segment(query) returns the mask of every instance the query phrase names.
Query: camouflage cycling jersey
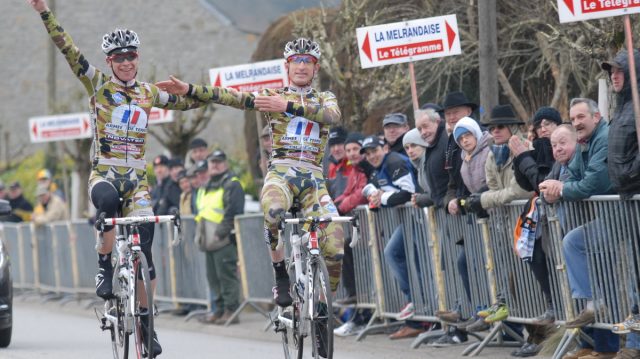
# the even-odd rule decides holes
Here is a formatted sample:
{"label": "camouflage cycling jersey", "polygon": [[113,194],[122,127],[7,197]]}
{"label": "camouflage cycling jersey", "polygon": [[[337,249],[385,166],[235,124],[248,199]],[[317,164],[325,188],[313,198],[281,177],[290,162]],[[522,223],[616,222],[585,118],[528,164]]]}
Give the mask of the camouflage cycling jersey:
{"label": "camouflage cycling jersey", "polygon": [[92,120],[94,164],[144,169],[147,165],[144,158],[149,114],[152,107],[157,107],[169,109],[186,110],[202,106],[201,102],[193,99],[168,94],[152,84],[132,80],[126,84],[111,76],[103,73],[90,64],[75,45],[70,36],[60,25],[52,13],[49,11],[41,13],[41,17],[52,40],[65,57],[73,72],[83,84],[89,95],[90,111]]}
{"label": "camouflage cycling jersey", "polygon": [[[271,250],[275,250],[278,239],[278,221],[290,207],[295,197],[299,200],[304,215],[313,216],[338,215],[337,209],[328,193],[322,170],[322,162],[328,138],[329,127],[337,122],[341,115],[335,96],[330,92],[319,92],[314,89],[303,91],[287,87],[277,90],[263,90],[262,94],[281,96],[289,102],[285,113],[263,113],[268,118],[271,131],[272,150],[269,169],[264,182],[261,197],[261,203],[264,214],[265,241],[270,244]],[[343,253],[344,234],[341,226],[335,223],[331,223],[323,227],[324,239],[321,243],[321,251],[326,261],[332,290],[336,290],[339,283]],[[191,85],[189,95],[203,102],[212,102],[242,109],[255,110],[255,93],[240,92],[229,88]]]}
{"label": "camouflage cycling jersey", "polygon": [[[311,89],[303,93],[292,88],[287,87],[276,90],[263,90],[263,95],[279,95],[289,102],[285,113],[264,113],[269,122],[272,144],[271,165],[282,165],[299,166],[316,170],[322,168],[322,162],[328,138],[329,127],[339,121],[341,115],[335,96],[330,92],[321,92]],[[212,102],[241,109],[255,110],[254,100],[257,93],[241,92],[228,88],[193,85],[189,96],[203,102]]]}

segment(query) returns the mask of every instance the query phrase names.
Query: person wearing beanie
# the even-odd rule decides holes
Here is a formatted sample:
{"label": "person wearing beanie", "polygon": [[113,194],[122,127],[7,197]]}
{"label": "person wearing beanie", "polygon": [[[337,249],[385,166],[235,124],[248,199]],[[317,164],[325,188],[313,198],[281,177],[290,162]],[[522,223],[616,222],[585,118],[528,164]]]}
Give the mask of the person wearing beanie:
{"label": "person wearing beanie", "polygon": [[463,117],[455,126],[453,132],[455,141],[462,148],[461,157],[463,161],[460,171],[465,185],[471,193],[481,193],[487,189],[485,170],[485,164],[490,151],[490,147],[493,143],[493,137],[486,131],[482,132],[476,121],[468,117]]}
{"label": "person wearing beanie", "polygon": [[458,145],[462,147],[460,144],[459,138],[465,133],[470,133],[472,137],[474,137],[477,143],[482,137],[484,135],[476,121],[469,117],[464,117],[458,121],[454,127],[453,131],[453,135],[454,139]]}
{"label": "person wearing beanie", "polygon": [[345,154],[345,148],[344,144],[347,137],[348,133],[343,127],[338,126],[330,129],[329,134],[328,146],[330,151],[330,155],[328,158],[328,169],[326,177],[329,193],[332,198],[336,198],[339,194],[343,192],[346,186],[348,177],[351,173],[352,169]]}
{"label": "person wearing beanie", "polygon": [[424,186],[426,186],[426,176],[424,172],[425,150],[428,146],[427,142],[423,140],[418,129],[414,128],[406,133],[403,138],[403,146],[416,171],[416,177],[418,180],[418,184],[419,188],[415,189],[417,193],[423,191]]}
{"label": "person wearing beanie", "polygon": [[[511,136],[508,145],[514,158],[513,165],[515,180],[522,189],[536,192],[531,200],[535,200],[540,192],[539,186],[551,172],[555,162],[553,151],[550,140],[551,134],[561,123],[561,118],[559,112],[551,107],[541,107],[534,115],[531,122],[538,136],[532,142],[533,149],[529,149],[526,143],[518,136]],[[556,312],[552,300],[549,271],[547,267],[547,257],[542,245],[542,233],[537,231],[530,259],[526,261],[542,291],[545,302],[545,312],[532,319],[533,326],[527,326],[529,334],[527,342],[518,352],[523,356],[537,353],[541,347],[540,343],[546,339],[549,327],[555,322]],[[530,211],[530,202],[523,207],[525,212]]]}
{"label": "person wearing beanie", "polygon": [[538,137],[544,137],[549,138],[554,130],[563,122],[560,114],[554,107],[543,106],[538,109],[534,115],[532,122],[534,130]]}

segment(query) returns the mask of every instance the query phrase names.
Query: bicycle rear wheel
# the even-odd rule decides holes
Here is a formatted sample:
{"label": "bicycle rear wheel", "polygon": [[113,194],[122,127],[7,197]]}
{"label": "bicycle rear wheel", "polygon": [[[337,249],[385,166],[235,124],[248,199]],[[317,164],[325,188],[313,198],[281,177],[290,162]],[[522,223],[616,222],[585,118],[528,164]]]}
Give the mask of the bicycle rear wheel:
{"label": "bicycle rear wheel", "polygon": [[[154,312],[153,292],[147,259],[144,253],[140,252],[137,259],[134,264],[134,278],[143,282],[144,288],[144,293],[138,290],[137,286],[134,285],[134,311],[135,315],[134,326],[134,333],[136,353],[138,359],[146,356],[153,359],[154,355],[147,355],[152,352],[154,324]],[[140,316],[141,312],[141,299],[145,295],[147,299],[147,308],[148,324],[146,328],[142,325]],[[143,340],[143,335],[150,339],[145,344]],[[146,332],[143,334],[143,329]]]}
{"label": "bicycle rear wheel", "polygon": [[330,285],[328,271],[324,259],[320,256],[316,256],[310,260],[309,277],[312,293],[309,305],[313,307],[313,315],[310,319],[311,331],[312,354],[315,359],[322,358],[332,359],[333,355],[333,322],[332,293]]}

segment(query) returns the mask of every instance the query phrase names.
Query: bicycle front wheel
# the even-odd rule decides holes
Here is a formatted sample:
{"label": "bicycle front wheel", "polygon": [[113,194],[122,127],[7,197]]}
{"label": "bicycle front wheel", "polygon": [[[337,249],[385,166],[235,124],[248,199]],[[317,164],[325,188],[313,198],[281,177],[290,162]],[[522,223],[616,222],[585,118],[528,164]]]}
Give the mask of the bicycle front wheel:
{"label": "bicycle front wheel", "polygon": [[332,294],[328,272],[324,259],[320,256],[315,256],[311,261],[309,271],[311,276],[309,277],[312,291],[310,297],[310,305],[312,309],[311,326],[311,339],[313,350],[312,354],[315,359],[324,358],[331,359],[333,356],[333,321]]}
{"label": "bicycle front wheel", "polygon": [[126,329],[125,322],[125,313],[126,307],[123,301],[118,298],[109,300],[111,310],[107,313],[115,318],[115,322],[112,322],[110,332],[112,344],[113,355],[114,359],[128,359],[129,345],[129,334]]}
{"label": "bicycle front wheel", "polygon": [[299,306],[294,301],[291,314],[292,325],[291,327],[281,322],[278,323],[278,330],[281,334],[282,341],[285,359],[289,359],[293,358],[302,359],[303,353],[303,337],[300,333],[300,320],[299,311],[295,308]]}
{"label": "bicycle front wheel", "polygon": [[[134,329],[135,345],[137,358],[141,358],[145,356],[152,358],[156,356],[152,355],[147,354],[152,353],[152,349],[154,328],[154,312],[153,292],[149,269],[146,257],[141,251],[134,265],[134,277],[138,281],[142,281],[143,285],[144,291],[138,290],[138,286],[134,286],[135,290],[134,299],[134,308],[135,318]],[[141,309],[147,311],[146,317],[148,318],[148,322],[144,326],[141,319]],[[141,307],[145,296],[146,298],[146,308]],[[145,344],[143,336],[150,339]]]}

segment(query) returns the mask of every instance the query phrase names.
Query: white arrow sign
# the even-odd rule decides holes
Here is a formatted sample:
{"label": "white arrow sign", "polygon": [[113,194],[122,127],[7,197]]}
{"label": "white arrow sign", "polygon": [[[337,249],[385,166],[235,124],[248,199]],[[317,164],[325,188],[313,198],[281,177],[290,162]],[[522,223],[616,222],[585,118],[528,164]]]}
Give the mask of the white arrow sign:
{"label": "white arrow sign", "polygon": [[461,48],[458,33],[456,14],[436,17],[358,28],[357,37],[361,64],[362,68],[367,68],[414,61],[460,54]]}
{"label": "white arrow sign", "polygon": [[253,92],[268,88],[281,88],[288,85],[288,77],[286,72],[284,59],[273,60],[246,64],[225,67],[213,68],[209,70],[211,85],[217,86],[234,88],[242,92]]}
{"label": "white arrow sign", "polygon": [[[72,114],[67,114],[33,117],[29,119],[29,131],[32,144],[33,143],[69,140],[88,138],[92,138],[90,114],[86,113],[76,113]],[[173,111],[156,108],[152,108],[148,117],[148,124],[159,124],[173,121]]]}
{"label": "white arrow sign", "polygon": [[67,140],[86,138],[91,138],[91,125],[90,118],[88,113],[77,113],[73,114],[35,117],[29,119],[29,124],[31,143]]}
{"label": "white arrow sign", "polygon": [[559,17],[561,23],[563,23],[609,17],[636,13],[640,13],[640,0],[557,0]]}

